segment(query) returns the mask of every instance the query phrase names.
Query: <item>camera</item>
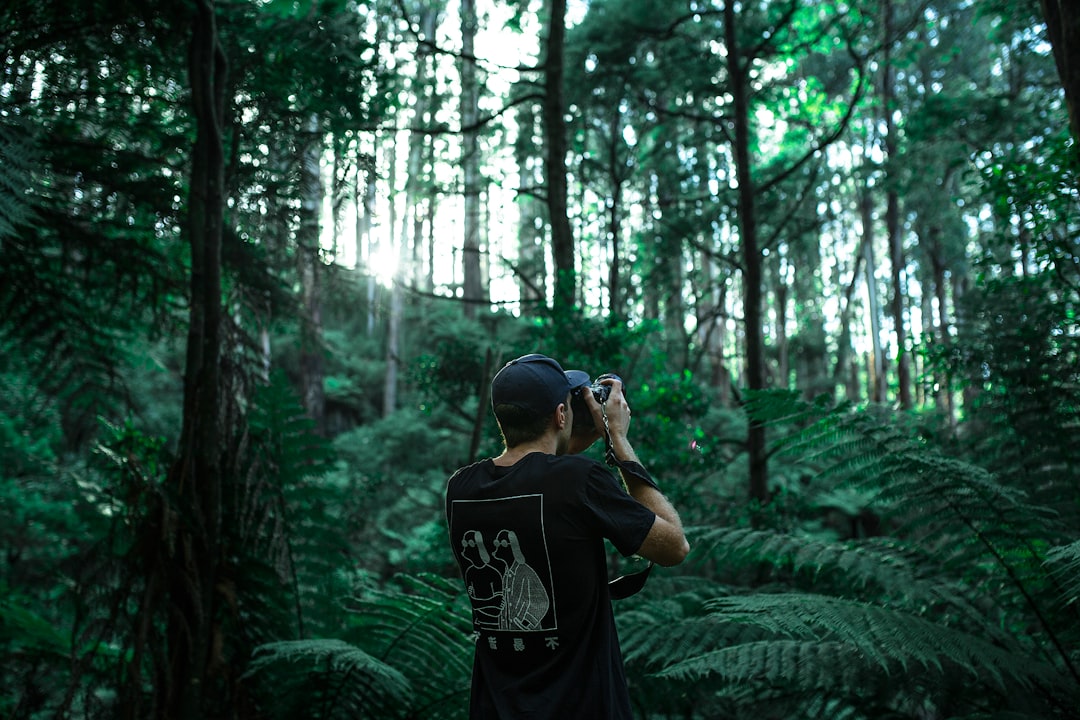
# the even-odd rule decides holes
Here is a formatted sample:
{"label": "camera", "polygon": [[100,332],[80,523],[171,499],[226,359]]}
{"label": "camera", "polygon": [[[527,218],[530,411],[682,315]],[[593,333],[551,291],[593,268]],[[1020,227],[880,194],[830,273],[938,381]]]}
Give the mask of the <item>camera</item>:
{"label": "camera", "polygon": [[583,386],[573,393],[571,403],[574,415],[573,428],[590,427],[594,424],[592,416],[584,397],[584,392],[589,390],[600,405],[606,403],[610,394],[611,385],[602,384],[601,380],[612,378],[622,381],[619,376],[612,373],[606,373],[593,380],[590,385]]}

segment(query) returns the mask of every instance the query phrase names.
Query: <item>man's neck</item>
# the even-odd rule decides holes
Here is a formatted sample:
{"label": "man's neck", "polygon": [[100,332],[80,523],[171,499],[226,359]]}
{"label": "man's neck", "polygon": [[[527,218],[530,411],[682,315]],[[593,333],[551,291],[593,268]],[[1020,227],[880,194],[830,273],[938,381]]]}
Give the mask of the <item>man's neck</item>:
{"label": "man's neck", "polygon": [[492,460],[496,465],[506,467],[514,465],[527,455],[536,452],[554,455],[557,450],[557,439],[552,433],[536,441],[521,444],[514,447],[505,449],[502,454]]}

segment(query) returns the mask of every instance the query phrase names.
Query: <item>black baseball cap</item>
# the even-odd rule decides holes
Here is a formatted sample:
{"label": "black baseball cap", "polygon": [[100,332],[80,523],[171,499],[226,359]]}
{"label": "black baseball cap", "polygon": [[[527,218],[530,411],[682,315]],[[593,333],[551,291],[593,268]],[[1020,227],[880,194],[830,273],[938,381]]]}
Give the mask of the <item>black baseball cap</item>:
{"label": "black baseball cap", "polygon": [[564,371],[559,362],[542,354],[534,353],[511,360],[496,374],[491,384],[491,402],[493,407],[502,404],[515,406],[540,416],[548,415],[561,403],[565,402],[568,392],[591,382],[587,372],[579,370]]}

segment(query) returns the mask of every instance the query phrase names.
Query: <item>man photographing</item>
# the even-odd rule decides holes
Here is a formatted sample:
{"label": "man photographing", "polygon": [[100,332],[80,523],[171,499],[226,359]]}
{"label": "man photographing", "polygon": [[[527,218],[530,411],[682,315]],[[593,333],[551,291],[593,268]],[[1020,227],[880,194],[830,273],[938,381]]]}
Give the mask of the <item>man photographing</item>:
{"label": "man photographing", "polygon": [[[450,541],[472,603],[476,644],[469,711],[471,719],[632,718],[632,714],[608,587],[604,540],[608,539],[623,556],[639,555],[665,567],[682,563],[689,549],[678,515],[641,465],[627,437],[631,416],[620,379],[611,375],[596,381],[608,390],[594,392],[587,373],[564,369],[552,358],[533,353],[507,363],[491,382],[491,403],[506,447],[500,456],[459,469],[447,482],[446,509]],[[620,469],[622,484],[602,463],[578,454],[602,436],[608,445],[608,460]],[[574,431],[575,406],[592,414],[591,426]]]}

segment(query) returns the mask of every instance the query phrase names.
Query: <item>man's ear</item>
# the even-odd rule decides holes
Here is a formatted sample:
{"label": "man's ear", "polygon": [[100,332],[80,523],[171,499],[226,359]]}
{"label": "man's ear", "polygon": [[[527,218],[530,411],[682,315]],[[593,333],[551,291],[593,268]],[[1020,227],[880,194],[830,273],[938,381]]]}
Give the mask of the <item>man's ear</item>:
{"label": "man's ear", "polygon": [[568,409],[566,403],[560,403],[556,409],[555,415],[556,429],[560,431],[565,427],[568,421]]}

